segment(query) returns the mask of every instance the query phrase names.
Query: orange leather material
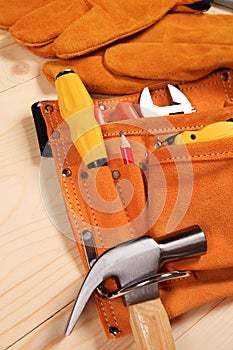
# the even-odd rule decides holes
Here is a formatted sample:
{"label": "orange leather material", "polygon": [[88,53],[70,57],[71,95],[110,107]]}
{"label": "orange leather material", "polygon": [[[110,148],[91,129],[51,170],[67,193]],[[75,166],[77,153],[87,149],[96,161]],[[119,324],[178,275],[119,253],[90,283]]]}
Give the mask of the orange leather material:
{"label": "orange leather material", "polygon": [[84,0],[72,0],[68,2],[65,0],[54,0],[45,5],[40,7],[35,11],[23,16],[10,28],[10,32],[13,38],[18,42],[23,45],[36,47],[48,44],[54,41],[70,24],[83,15],[89,10],[88,2]]}
{"label": "orange leather material", "polygon": [[[172,115],[168,117],[139,118],[103,124],[102,130],[109,159],[108,166],[89,170],[85,168],[71,142],[67,125],[60,116],[57,101],[41,101],[41,109],[45,120],[56,167],[66,205],[67,211],[74,233],[80,253],[87,268],[83,246],[79,236],[84,229],[90,229],[93,233],[97,248],[98,254],[120,242],[145,234],[149,234],[156,239],[175,231],[195,224],[200,225],[207,237],[208,250],[206,255],[168,263],[160,271],[185,270],[192,270],[192,276],[184,280],[163,283],[160,287],[161,298],[170,318],[174,317],[199,305],[232,295],[233,285],[233,256],[232,251],[233,241],[232,228],[233,224],[232,209],[233,167],[233,138],[218,140],[187,145],[165,145],[158,149],[154,147],[158,139],[162,141],[177,132],[188,130],[198,130],[211,123],[227,120],[233,117],[233,106],[225,102],[233,100],[232,70],[212,74],[205,79],[189,84],[181,84],[181,89],[191,101],[197,112],[185,115]],[[109,329],[112,325],[120,330],[119,336],[127,334],[130,330],[127,310],[121,299],[109,301],[103,300],[95,296],[97,307],[107,335],[111,337]],[[135,159],[135,163],[124,165],[119,150],[119,133],[122,129],[131,145]],[[116,115],[116,104],[122,101],[137,102],[138,94],[102,100],[109,118]],[[170,103],[166,89],[161,89],[152,93],[157,104],[162,105]],[[71,170],[71,177],[63,177],[62,172],[65,167]],[[60,137],[53,137],[53,131],[58,129]],[[110,281],[107,288],[116,288],[114,282]],[[119,177],[112,175],[117,169]],[[45,106],[52,105],[52,111]],[[96,105],[101,101],[95,100]]]}
{"label": "orange leather material", "polygon": [[[41,46],[54,41],[54,50],[58,57],[69,58],[85,54],[107,45],[120,39],[136,33],[150,26],[161,18],[176,5],[179,11],[179,5],[188,4],[193,4],[197,0],[168,0],[165,2],[161,0],[154,1],[150,0],[138,1],[132,0],[128,1],[120,0],[117,3],[106,0],[71,0],[68,2],[64,0],[55,0],[44,6],[39,7],[38,10],[28,14],[19,19],[10,29],[12,37],[20,43],[27,46]],[[138,16],[138,13],[143,13],[143,16]],[[182,6],[182,12],[186,7]]]}
{"label": "orange leather material", "polygon": [[70,60],[65,59],[49,61],[44,64],[43,71],[48,80],[53,83],[57,73],[67,68],[71,68],[80,75],[89,92],[109,94],[122,94],[139,92],[142,87],[149,86],[152,90],[166,86],[167,82],[175,84],[184,81],[188,82],[199,79],[219,68],[233,68],[233,37],[231,29],[233,25],[233,15],[221,15],[178,13],[170,13],[149,28],[135,35],[125,39],[90,55],[81,57],[77,57]]}
{"label": "orange leather material", "polygon": [[28,13],[29,13],[45,5],[50,2],[52,2],[52,0],[24,0],[22,5],[22,0],[8,0],[7,2],[4,0],[0,0],[0,9],[1,7],[0,16],[0,28],[8,28],[13,25],[16,21]]}
{"label": "orange leather material", "polygon": [[[113,45],[106,50],[104,58],[104,62],[107,69],[119,76],[136,77],[134,78],[146,79],[191,81],[205,76],[216,68],[227,67],[232,68],[232,52],[233,36],[230,30],[233,24],[233,15],[219,15],[176,13],[170,13],[163,17],[159,22],[132,38],[127,39],[122,43]],[[141,59],[142,56],[147,58],[146,60],[147,64]],[[132,64],[130,58],[134,57],[134,61]],[[222,66],[216,66],[217,61]],[[182,70],[180,66],[184,66]]]}
{"label": "orange leather material", "polygon": [[[198,109],[198,112],[208,112],[223,107],[232,106],[233,101],[232,96],[232,92],[233,70],[221,69],[223,70],[216,71],[201,79],[190,82],[182,82],[177,84],[179,88],[185,95],[195,109]],[[137,93],[125,96],[111,97],[104,99],[103,97],[99,102],[97,98],[99,95],[92,95],[96,97],[96,103],[101,102],[107,107],[104,113],[106,122],[113,120],[117,121],[119,118],[116,113],[116,104],[122,102],[129,102],[135,104],[139,102],[140,92]],[[159,106],[166,106],[172,103],[167,87],[156,89],[152,89],[150,92],[152,97],[153,103]],[[141,87],[141,92],[145,85],[145,80]],[[180,116],[181,121],[182,123],[182,116]]]}

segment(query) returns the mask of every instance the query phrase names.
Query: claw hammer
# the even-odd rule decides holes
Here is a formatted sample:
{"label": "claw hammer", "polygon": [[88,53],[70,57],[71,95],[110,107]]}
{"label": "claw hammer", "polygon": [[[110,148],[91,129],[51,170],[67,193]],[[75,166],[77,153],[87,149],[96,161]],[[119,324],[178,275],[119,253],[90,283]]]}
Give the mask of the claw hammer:
{"label": "claw hammer", "polygon": [[[193,226],[156,241],[149,236],[143,236],[120,244],[104,252],[94,263],[88,273],[81,287],[74,305],[67,327],[65,334],[69,335],[72,331],[82,312],[88,300],[96,288],[103,282],[109,278],[114,277],[120,289],[129,291],[123,297],[126,306],[129,306],[130,322],[134,338],[138,349],[149,350],[155,349],[162,350],[170,350],[175,349],[175,346],[168,317],[164,308],[159,298],[159,292],[158,283],[148,283],[144,282],[156,280],[157,272],[166,262],[195,256],[205,254],[207,250],[207,244],[205,235],[199,226]],[[129,288],[136,285],[138,288]]]}

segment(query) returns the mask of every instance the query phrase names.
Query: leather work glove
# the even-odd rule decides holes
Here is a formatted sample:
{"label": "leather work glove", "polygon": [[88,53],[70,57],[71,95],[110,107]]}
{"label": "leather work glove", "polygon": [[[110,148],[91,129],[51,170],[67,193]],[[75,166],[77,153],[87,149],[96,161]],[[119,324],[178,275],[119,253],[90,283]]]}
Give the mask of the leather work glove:
{"label": "leather work glove", "polygon": [[40,47],[49,44],[53,42],[51,53],[47,52],[46,57],[57,56],[63,58],[70,58],[86,54],[116,41],[136,33],[150,26],[162,18],[166,13],[172,9],[190,11],[200,11],[203,9],[208,9],[210,0],[201,1],[193,0],[148,0],[142,1],[128,0],[130,1],[120,0],[116,2],[107,0],[55,0],[22,17],[10,28],[10,32],[13,38],[21,44],[31,47]]}
{"label": "leather work glove", "polygon": [[144,87],[157,88],[166,86],[167,82],[174,83],[196,80],[219,68],[225,67],[233,68],[233,15],[219,15],[174,13],[167,15],[153,26],[131,38],[92,55],[68,60],[56,60],[46,62],[43,68],[44,73],[49,81],[53,82],[57,73],[66,68],[71,68],[78,73],[90,92],[113,94],[124,94],[138,92]]}
{"label": "leather work glove", "polygon": [[45,5],[52,1],[53,0],[10,0],[6,1],[4,0],[0,0],[0,28],[8,29],[10,27],[20,18],[36,9]]}

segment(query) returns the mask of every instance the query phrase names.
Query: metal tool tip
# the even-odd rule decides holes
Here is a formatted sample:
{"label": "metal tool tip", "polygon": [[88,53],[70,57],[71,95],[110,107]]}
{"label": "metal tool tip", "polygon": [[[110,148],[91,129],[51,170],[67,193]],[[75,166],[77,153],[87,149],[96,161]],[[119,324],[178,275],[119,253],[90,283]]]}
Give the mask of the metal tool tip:
{"label": "metal tool tip", "polygon": [[119,132],[120,136],[124,135],[124,131],[122,130]]}
{"label": "metal tool tip", "polygon": [[64,334],[65,336],[69,336],[71,334],[74,327],[69,323],[67,326],[67,327]]}

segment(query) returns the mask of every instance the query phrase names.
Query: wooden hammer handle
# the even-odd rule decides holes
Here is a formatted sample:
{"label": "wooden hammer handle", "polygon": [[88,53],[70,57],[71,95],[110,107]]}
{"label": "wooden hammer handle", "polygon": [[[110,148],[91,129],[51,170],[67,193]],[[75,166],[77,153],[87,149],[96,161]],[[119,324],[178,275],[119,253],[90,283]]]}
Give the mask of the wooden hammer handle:
{"label": "wooden hammer handle", "polygon": [[129,307],[130,318],[130,322],[137,350],[150,350],[154,349],[159,350],[175,350],[175,345],[169,320],[167,314],[161,301],[158,297],[156,300],[149,301],[135,305]]}

